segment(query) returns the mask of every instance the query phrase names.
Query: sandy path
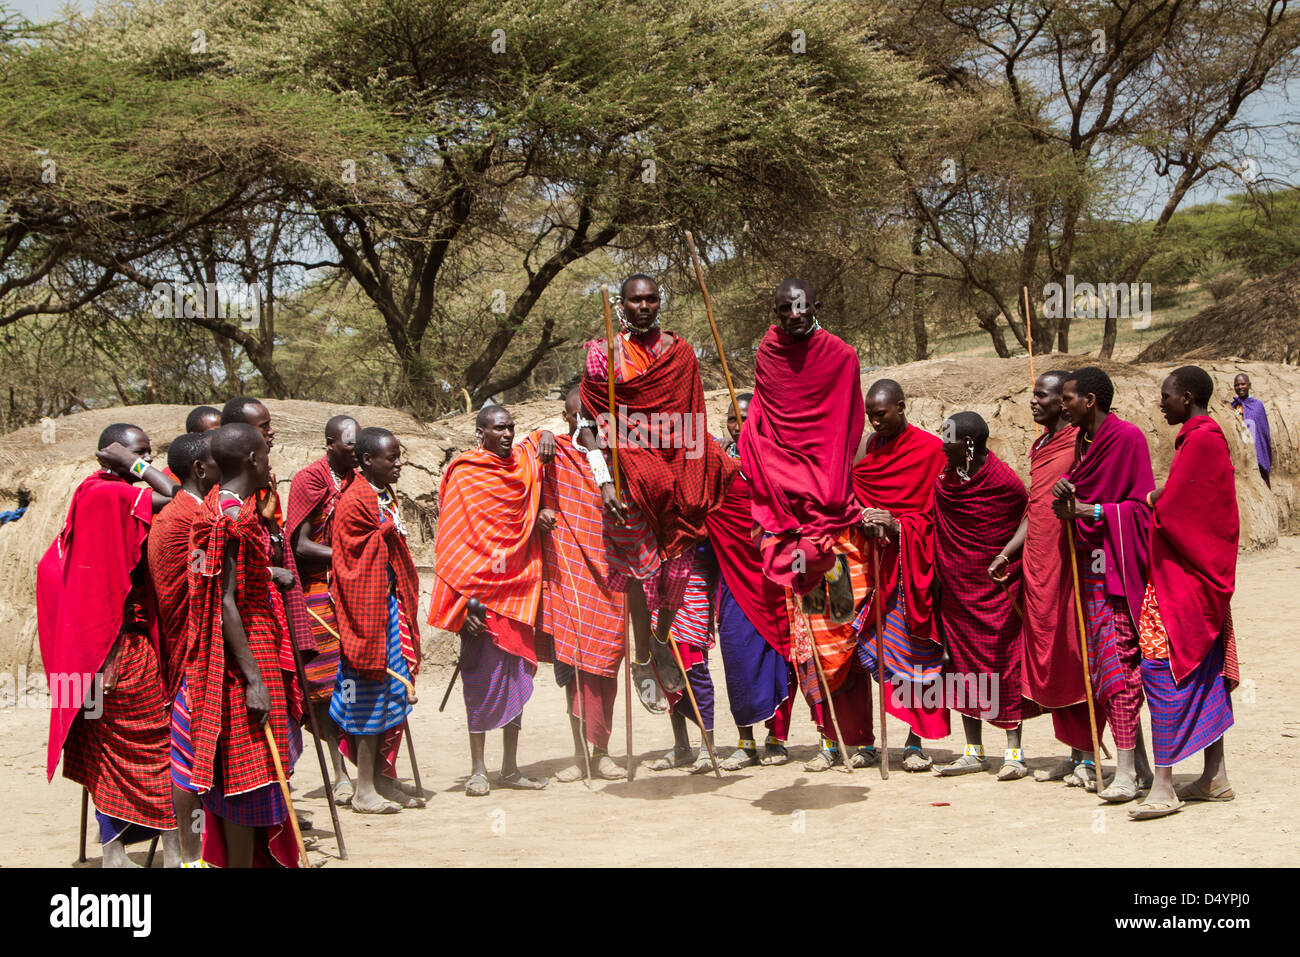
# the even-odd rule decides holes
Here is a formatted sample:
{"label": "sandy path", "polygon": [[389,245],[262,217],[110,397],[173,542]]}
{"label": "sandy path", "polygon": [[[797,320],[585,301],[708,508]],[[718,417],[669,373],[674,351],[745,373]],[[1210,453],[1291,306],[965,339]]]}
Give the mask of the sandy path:
{"label": "sandy path", "polygon": [[[437,792],[426,809],[370,818],[343,811],[342,822],[351,857],[341,863],[328,830],[308,832],[311,861],[328,867],[402,865],[864,865],[881,863],[868,844],[889,847],[892,865],[992,865],[1247,866],[1300,864],[1297,815],[1286,802],[1297,794],[1296,747],[1300,732],[1300,701],[1289,678],[1299,655],[1295,640],[1300,614],[1300,538],[1287,538],[1275,549],[1242,557],[1234,609],[1244,682],[1234,697],[1238,722],[1228,737],[1228,764],[1239,798],[1226,805],[1195,805],[1167,820],[1133,824],[1122,807],[1107,806],[1080,791],[1026,780],[999,784],[991,773],[948,779],[896,770],[905,727],[890,717],[895,769],[887,783],[875,772],[806,774],[800,764],[814,753],[815,733],[802,702],[796,704],[791,764],[725,775],[723,780],[641,770],[635,782],[558,785],[539,793],[499,791],[475,801],[460,793],[469,759],[459,691],[441,716],[436,709],[449,672],[432,670],[421,678],[422,699],[412,720],[426,787]],[[78,788],[61,777],[47,785],[42,774],[46,713],[12,709],[0,711],[0,864],[5,866],[72,865],[77,839]],[[528,773],[553,774],[566,764],[571,744],[560,691],[545,665],[525,715],[520,757]],[[299,804],[327,829],[329,819],[313,754],[306,754],[294,779]],[[635,709],[636,748],[643,760],[672,744],[668,722]],[[1061,753],[1046,717],[1028,722],[1024,739],[1031,766],[1042,766]],[[734,748],[734,731],[720,697],[719,736],[722,754]],[[934,745],[936,760],[949,760],[962,742],[956,735]],[[623,704],[620,698],[612,747],[621,761]],[[989,728],[984,736],[991,755],[1001,752],[1001,732]],[[1198,758],[1180,767],[1177,780],[1189,780],[1200,769]],[[489,766],[499,762],[500,737],[489,736]],[[93,822],[89,865],[99,866]],[[716,682],[723,683],[716,648],[712,660]]]}

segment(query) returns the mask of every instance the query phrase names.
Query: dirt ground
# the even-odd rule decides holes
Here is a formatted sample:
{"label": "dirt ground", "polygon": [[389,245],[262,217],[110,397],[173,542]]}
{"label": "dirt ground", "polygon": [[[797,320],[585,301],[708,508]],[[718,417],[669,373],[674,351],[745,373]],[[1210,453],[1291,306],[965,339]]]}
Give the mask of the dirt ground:
{"label": "dirt ground", "polygon": [[[425,788],[434,792],[427,808],[379,818],[340,811],[350,858],[339,861],[316,762],[309,747],[294,776],[296,805],[315,819],[306,837],[312,865],[330,867],[384,866],[879,865],[868,845],[891,847],[890,864],[993,866],[1295,866],[1300,863],[1300,825],[1290,803],[1300,783],[1294,759],[1300,732],[1300,702],[1289,677],[1297,660],[1296,622],[1300,620],[1300,538],[1288,537],[1273,549],[1242,555],[1234,608],[1244,684],[1234,696],[1237,723],[1228,736],[1228,766],[1238,797],[1232,804],[1192,805],[1171,818],[1134,824],[1122,806],[1110,806],[1077,789],[1031,781],[997,782],[992,772],[948,779],[898,770],[905,727],[890,717],[892,774],[883,782],[877,770],[808,774],[800,765],[814,754],[816,734],[803,703],[796,703],[790,763],[780,768],[756,768],[716,778],[640,769],[634,782],[552,785],[542,792],[495,791],[485,799],[469,799],[461,791],[468,769],[467,729],[458,689],[442,715],[436,709],[450,672],[433,670],[420,677],[421,699],[411,719]],[[0,866],[76,866],[78,787],[60,776],[47,785],[43,772],[47,715],[37,710],[0,710]],[[572,748],[561,691],[545,665],[526,711],[519,756],[527,774],[552,775],[566,765]],[[669,722],[635,706],[635,747],[642,762],[672,745]],[[1048,765],[1063,749],[1052,740],[1050,718],[1028,722],[1024,741],[1032,768]],[[719,689],[718,734],[721,754],[729,753],[736,743],[725,702],[720,658],[715,647],[711,663]],[[956,734],[932,746],[938,763],[960,752],[960,721],[953,719]],[[624,707],[620,697],[611,748],[622,762]],[[1002,751],[1001,732],[986,728],[985,743],[991,755]],[[1176,780],[1190,780],[1199,769],[1199,757],[1177,768]],[[500,735],[489,736],[488,766],[499,763]],[[92,820],[88,864],[100,866]],[[132,855],[143,861],[143,844]]]}

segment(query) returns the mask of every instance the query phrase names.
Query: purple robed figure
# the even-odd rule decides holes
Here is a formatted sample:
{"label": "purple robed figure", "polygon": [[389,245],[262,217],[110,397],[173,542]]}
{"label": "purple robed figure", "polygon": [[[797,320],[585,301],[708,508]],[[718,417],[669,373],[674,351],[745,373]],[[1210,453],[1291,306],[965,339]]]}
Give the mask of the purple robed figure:
{"label": "purple robed figure", "polygon": [[1263,402],[1251,395],[1245,398],[1234,397],[1231,404],[1241,417],[1247,429],[1253,437],[1259,467],[1265,472],[1271,472],[1271,433]]}
{"label": "purple robed figure", "polygon": [[1081,565],[1091,565],[1099,554],[1103,557],[1107,596],[1126,599],[1134,627],[1142,604],[1148,573],[1151,511],[1144,498],[1155,486],[1149,451],[1144,435],[1138,427],[1112,414],[1104,420],[1090,444],[1085,442],[1085,434],[1080,430],[1076,446],[1076,463],[1066,477],[1074,484],[1078,501],[1104,505],[1101,523],[1075,519],[1076,539],[1082,544]]}

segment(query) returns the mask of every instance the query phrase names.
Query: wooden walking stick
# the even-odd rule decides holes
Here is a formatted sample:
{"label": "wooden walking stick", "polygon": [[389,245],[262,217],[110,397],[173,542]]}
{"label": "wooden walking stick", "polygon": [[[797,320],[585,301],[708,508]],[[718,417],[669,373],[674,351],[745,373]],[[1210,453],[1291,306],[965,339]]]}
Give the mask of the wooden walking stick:
{"label": "wooden walking stick", "polygon": [[668,641],[676,662],[684,677],[685,689],[689,698],[707,750],[711,760],[716,778],[721,778],[720,769],[709,734],[710,729],[706,730],[699,707],[676,640],[669,630]]}
{"label": "wooden walking stick", "polygon": [[408,757],[412,771],[414,785],[419,793],[419,797],[423,799],[425,795],[423,789],[419,770],[410,729],[409,718],[404,720],[404,726]]}
{"label": "wooden walking stick", "polygon": [[156,834],[150,840],[145,866],[146,870],[152,868],[155,858],[160,835]]}
{"label": "wooden walking stick", "polygon": [[[333,793],[333,787],[322,745],[316,712],[311,704],[304,665],[296,641],[291,641],[298,680],[304,696],[304,707],[307,712],[331,817],[331,822],[334,829],[340,860],[347,860],[348,856]],[[338,635],[314,610],[308,607],[308,612],[338,639]]]}
{"label": "wooden walking stick", "polygon": [[88,816],[89,794],[88,789],[83,787],[83,792],[81,798],[81,810],[79,834],[79,848],[77,862],[84,863],[87,861],[86,854],[86,847]]}
{"label": "wooden walking stick", "polygon": [[743,425],[743,417],[739,408],[736,391],[729,370],[723,345],[711,306],[711,300],[705,282],[704,276],[697,253],[692,232],[688,229],[685,234],[695,273],[702,292],[707,315],[731,398],[732,406],[736,413],[738,425]]}
{"label": "wooden walking stick", "polygon": [[[618,421],[615,400],[615,342],[608,286],[603,283],[600,288],[606,332],[608,412],[609,439],[612,451],[612,470],[618,504],[622,508],[621,479],[619,460]],[[628,606],[625,600],[624,607],[625,692],[627,771],[627,778],[630,783],[634,779],[635,763],[633,754],[632,703],[633,687],[631,673],[633,650],[629,627]]]}
{"label": "wooden walking stick", "polygon": [[833,702],[832,693],[821,663],[815,636],[806,613],[802,607],[800,596],[794,595],[794,602],[809,638],[816,673],[825,698],[826,705],[841,753],[843,768],[846,773],[852,773],[851,761],[847,752],[848,746],[840,729]]}
{"label": "wooden walking stick", "polygon": [[882,780],[887,780],[889,776],[889,762],[886,717],[886,701],[887,687],[884,677],[884,658],[882,593],[880,573],[881,564],[880,557],[881,543],[878,539],[872,543],[874,593],[872,599],[875,606],[877,675],[880,698],[878,707],[881,739],[880,750],[881,758],[879,766]]}
{"label": "wooden walking stick", "polygon": [[1076,548],[1073,531],[1073,520],[1067,519],[1066,533],[1069,544],[1074,590],[1074,601],[1077,615],[1085,691],[1087,700],[1094,757],[1097,763],[1096,769],[1097,789],[1099,793],[1102,789],[1101,749],[1097,727],[1088,649],[1086,624],[1083,610]]}
{"label": "wooden walking stick", "polygon": [[299,850],[301,864],[303,868],[310,868],[305,847],[292,801],[288,782],[285,776],[280,755],[269,721],[263,727],[264,735],[272,756],[278,782],[287,807],[290,824]]}

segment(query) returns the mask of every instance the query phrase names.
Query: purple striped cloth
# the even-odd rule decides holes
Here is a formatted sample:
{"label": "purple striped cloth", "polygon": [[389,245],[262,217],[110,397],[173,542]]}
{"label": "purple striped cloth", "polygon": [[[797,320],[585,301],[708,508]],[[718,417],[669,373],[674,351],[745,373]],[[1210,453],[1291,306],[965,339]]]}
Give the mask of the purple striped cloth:
{"label": "purple striped cloth", "polygon": [[485,633],[474,638],[461,638],[460,663],[464,699],[470,733],[483,733],[511,724],[520,728],[523,708],[533,693],[533,681],[536,667],[525,659],[505,652]]}
{"label": "purple striped cloth", "polygon": [[1157,767],[1171,767],[1218,741],[1234,722],[1231,699],[1223,675],[1224,651],[1221,641],[1215,643],[1198,668],[1185,678],[1181,687],[1176,685],[1167,659],[1143,659],[1141,665],[1142,681],[1151,715],[1153,759]]}

